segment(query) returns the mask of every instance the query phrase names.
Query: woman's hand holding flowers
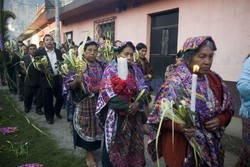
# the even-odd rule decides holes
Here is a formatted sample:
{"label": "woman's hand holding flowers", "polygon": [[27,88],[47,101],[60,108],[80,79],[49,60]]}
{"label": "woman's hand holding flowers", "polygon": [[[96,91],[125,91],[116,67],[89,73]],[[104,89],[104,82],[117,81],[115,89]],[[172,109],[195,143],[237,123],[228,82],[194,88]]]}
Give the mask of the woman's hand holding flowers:
{"label": "woman's hand holding flowers", "polygon": [[76,74],[76,77],[74,81],[72,82],[71,87],[72,89],[76,89],[79,85],[80,87],[80,85],[82,82],[83,78],[81,74]]}
{"label": "woman's hand holding flowers", "polygon": [[138,110],[140,106],[140,103],[139,102],[136,102],[132,103],[129,107],[129,114],[134,115]]}
{"label": "woman's hand holding flowers", "polygon": [[77,74],[75,80],[76,83],[78,84],[82,83],[82,81],[83,79],[81,74]]}
{"label": "woman's hand holding flowers", "polygon": [[180,129],[183,134],[187,136],[192,137],[195,135],[195,129],[185,124],[180,124]]}

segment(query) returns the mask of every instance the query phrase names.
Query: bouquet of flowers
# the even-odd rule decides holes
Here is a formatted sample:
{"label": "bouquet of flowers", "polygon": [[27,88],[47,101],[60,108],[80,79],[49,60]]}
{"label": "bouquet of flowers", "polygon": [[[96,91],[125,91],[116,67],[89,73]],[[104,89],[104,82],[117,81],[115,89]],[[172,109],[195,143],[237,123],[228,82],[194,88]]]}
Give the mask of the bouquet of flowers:
{"label": "bouquet of flowers", "polygon": [[42,55],[44,56],[35,57],[33,64],[36,70],[37,69],[39,71],[40,71],[45,74],[46,78],[48,82],[52,89],[52,85],[51,83],[53,80],[53,75],[51,67],[49,63],[49,61],[47,57],[48,56]]}
{"label": "bouquet of flowers", "polygon": [[[76,55],[73,54],[73,49],[70,49],[68,55],[64,54],[63,56],[64,62],[60,65],[59,66],[59,73],[60,71],[61,75],[66,76],[70,70],[72,70],[77,74],[81,74],[81,75],[85,72],[87,68],[87,64],[85,60],[81,58],[83,57],[79,55],[77,58]],[[81,84],[82,90],[85,91],[84,84]]]}
{"label": "bouquet of flowers", "polygon": [[107,63],[111,62],[114,56],[114,48],[111,42],[109,41],[111,40],[106,40],[106,45],[99,48],[101,49],[99,50],[101,54],[106,61]]}
{"label": "bouquet of flowers", "polygon": [[82,44],[79,46],[78,50],[79,56],[76,56],[73,52],[74,49],[71,48],[68,53],[69,54],[63,54],[63,59],[64,59],[63,63],[59,65],[59,70],[63,76],[64,75],[66,74],[71,70],[75,71],[76,74],[79,74],[84,73],[87,67],[86,61],[83,59],[84,47],[87,40],[87,36],[89,35],[86,35],[85,39],[84,39]]}
{"label": "bouquet of flowers", "polygon": [[[10,60],[6,63],[8,64],[11,63],[13,58],[13,54],[15,50],[14,45],[15,44],[11,41],[9,41],[5,43],[5,47],[10,54],[9,55]],[[5,56],[1,54],[1,58],[3,56]]]}
{"label": "bouquet of flowers", "polygon": [[28,75],[28,71],[29,67],[32,63],[27,67],[26,66],[25,62],[24,61],[20,61],[20,63],[21,69],[23,74],[24,72],[27,77]]}
{"label": "bouquet of flowers", "polygon": [[134,57],[134,62],[138,62],[139,60],[139,52],[137,50],[134,52],[133,59]]}
{"label": "bouquet of flowers", "polygon": [[80,56],[76,57],[80,60],[84,59],[82,57],[84,54],[84,47],[87,41],[87,39],[90,33],[90,32],[89,30],[84,38],[83,42],[82,43],[78,48],[78,55]]}
{"label": "bouquet of flowers", "polygon": [[13,53],[15,51],[14,44],[12,41],[9,41],[5,43],[5,46],[10,53]]}
{"label": "bouquet of flowers", "polygon": [[57,63],[58,66],[59,74],[63,76],[63,77],[66,76],[66,75],[69,71],[68,64],[63,62],[62,63],[60,62]]}
{"label": "bouquet of flowers", "polygon": [[18,55],[20,59],[23,57],[24,51],[22,50],[15,50],[14,44],[13,41],[8,41],[5,45],[5,46],[12,56],[13,52],[14,53]]}
{"label": "bouquet of flowers", "polygon": [[0,132],[4,133],[3,134],[3,135],[13,133],[19,130],[17,127],[3,127],[5,128],[0,128]]}
{"label": "bouquet of flowers", "polygon": [[25,164],[17,167],[44,167],[44,165],[37,163],[33,163],[31,164]]}
{"label": "bouquet of flowers", "polygon": [[[70,70],[71,72],[71,70],[75,72],[75,74],[79,74],[81,75],[85,72],[87,68],[87,64],[83,57],[84,49],[85,44],[87,40],[87,36],[89,35],[86,35],[85,39],[84,39],[82,44],[79,46],[78,51],[79,55],[77,56],[73,53],[74,49],[71,48],[68,53],[69,54],[63,54],[63,56],[62,56],[64,60],[62,63],[59,63],[59,71],[62,76],[66,76],[67,75]],[[83,82],[81,85],[82,89],[84,92],[86,91]]]}
{"label": "bouquet of flowers", "polygon": [[133,94],[134,94],[137,88],[137,84],[133,75],[132,74],[128,74],[128,76],[126,80],[124,80],[120,78],[116,75],[111,78],[111,82],[112,88],[116,94],[121,96],[122,97],[124,96],[129,97],[130,101]]}
{"label": "bouquet of flowers", "polygon": [[20,50],[16,50],[15,52],[21,60],[21,58],[22,58],[24,54],[24,50],[22,49]]}
{"label": "bouquet of flowers", "polygon": [[[187,104],[185,100],[180,100],[178,99],[170,101],[165,98],[164,97],[161,101],[161,108],[162,114],[161,118],[157,132],[156,139],[157,161],[159,167],[159,163],[158,158],[159,160],[158,153],[158,140],[160,133],[161,128],[163,120],[166,118],[172,121],[172,140],[174,143],[174,122],[180,124],[186,124],[191,127],[195,127],[194,113],[191,110],[189,106],[187,106]],[[195,138],[191,138],[190,143],[193,148],[195,158],[196,166],[198,166],[198,164],[197,153],[201,158],[201,148],[200,148],[195,140]]]}

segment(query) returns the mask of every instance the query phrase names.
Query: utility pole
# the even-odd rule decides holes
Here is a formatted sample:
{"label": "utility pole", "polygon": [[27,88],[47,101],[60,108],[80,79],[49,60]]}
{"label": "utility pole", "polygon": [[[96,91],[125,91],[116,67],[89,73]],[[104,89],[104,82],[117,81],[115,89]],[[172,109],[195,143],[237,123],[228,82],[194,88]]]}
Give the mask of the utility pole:
{"label": "utility pole", "polygon": [[59,49],[60,47],[60,18],[59,7],[60,9],[59,4],[59,0],[55,0],[55,20],[56,24],[55,31],[55,36],[56,48]]}

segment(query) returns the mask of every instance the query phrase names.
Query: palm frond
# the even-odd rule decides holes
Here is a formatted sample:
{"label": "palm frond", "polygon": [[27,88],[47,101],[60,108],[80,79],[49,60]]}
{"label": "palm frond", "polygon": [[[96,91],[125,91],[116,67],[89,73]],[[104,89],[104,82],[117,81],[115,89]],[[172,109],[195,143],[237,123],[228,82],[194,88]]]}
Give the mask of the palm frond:
{"label": "palm frond", "polygon": [[0,28],[2,37],[2,42],[3,44],[8,41],[9,35],[8,23],[8,19],[12,19],[10,18],[15,19],[16,17],[16,16],[13,12],[6,10],[2,10],[1,13],[1,21],[0,26],[1,24]]}

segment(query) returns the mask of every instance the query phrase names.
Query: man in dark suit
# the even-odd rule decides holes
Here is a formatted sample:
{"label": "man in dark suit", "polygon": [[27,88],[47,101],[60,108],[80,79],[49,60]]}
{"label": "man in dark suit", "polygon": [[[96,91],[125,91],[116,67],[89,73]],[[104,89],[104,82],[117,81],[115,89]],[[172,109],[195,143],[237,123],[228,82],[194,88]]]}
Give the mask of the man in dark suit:
{"label": "man in dark suit", "polygon": [[[48,82],[44,73],[40,73],[40,82],[42,89],[43,95],[43,99],[44,111],[46,119],[49,124],[53,124],[54,120],[54,116],[55,114],[58,119],[62,118],[60,114],[61,109],[63,104],[62,91],[62,84],[63,80],[61,76],[58,73],[57,66],[57,62],[63,61],[62,55],[60,50],[54,48],[54,40],[52,36],[48,34],[44,36],[43,40],[44,44],[44,48],[39,50],[36,52],[36,56],[47,56],[47,57],[49,61],[51,72],[53,75],[52,81]],[[53,95],[55,96],[56,100],[55,106],[54,108],[53,101]]]}
{"label": "man in dark suit", "polygon": [[43,115],[43,111],[41,110],[42,106],[42,90],[40,84],[40,77],[39,79],[40,72],[34,68],[33,62],[34,60],[35,53],[37,49],[36,45],[34,44],[30,44],[28,47],[28,54],[24,56],[21,60],[21,63],[24,63],[26,67],[27,71],[21,70],[27,73],[23,75],[25,75],[24,84],[24,100],[25,112],[27,113],[29,112],[32,105],[34,94],[36,99],[35,103],[36,109],[36,113],[40,115]]}

